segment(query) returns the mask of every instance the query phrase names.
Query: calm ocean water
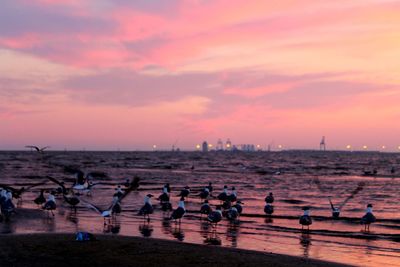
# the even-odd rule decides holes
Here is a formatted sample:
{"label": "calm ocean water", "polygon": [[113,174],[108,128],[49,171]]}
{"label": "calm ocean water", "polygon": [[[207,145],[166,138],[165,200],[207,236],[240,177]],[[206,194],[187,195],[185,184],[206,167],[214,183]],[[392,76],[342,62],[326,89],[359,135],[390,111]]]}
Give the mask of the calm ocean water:
{"label": "calm ocean water", "polygon": [[[56,200],[58,205],[55,218],[48,219],[32,201],[43,187],[50,190],[58,186],[49,181],[46,185],[33,188],[23,194],[23,200],[18,204],[19,212],[8,223],[0,223],[0,232],[9,234],[46,232],[68,232],[85,231],[133,236],[146,236],[212,245],[217,245],[301,256],[364,266],[400,266],[400,217],[398,204],[400,199],[400,154],[375,153],[298,151],[232,153],[224,152],[201,153],[197,152],[49,152],[42,154],[31,152],[0,152],[0,183],[19,188],[47,180],[45,175],[50,175],[72,187],[74,177],[68,170],[78,168],[85,172],[101,172],[106,176],[93,179],[96,184],[90,196],[80,196],[83,200],[104,208],[109,205],[117,185],[136,175],[141,178],[140,188],[126,197],[122,202],[123,213],[117,217],[112,226],[104,227],[102,217],[81,203],[75,214],[60,197]],[[244,210],[239,223],[231,225],[226,219],[214,230],[198,213],[200,205],[199,191],[212,181],[214,189],[213,195],[220,193],[224,185],[235,186],[240,200],[244,203]],[[187,212],[180,226],[166,219],[169,215],[159,210],[159,203],[154,199],[152,203],[156,208],[149,224],[136,213],[143,204],[143,197],[150,192],[157,197],[165,183],[170,183],[172,189],[171,202],[175,208],[179,199],[177,195],[184,186],[189,185],[193,191],[186,201]],[[372,203],[377,220],[371,227],[370,233],[363,233],[360,221],[368,203]],[[338,206],[361,184],[362,190],[352,197],[342,209],[342,220],[332,220],[328,196]],[[298,220],[304,206],[311,206],[311,216],[315,219],[308,232],[302,232]],[[275,197],[275,211],[271,219],[264,215],[264,199],[268,192],[273,192]],[[365,176],[364,172],[372,172],[376,168],[377,176]],[[214,199],[210,201],[213,206],[220,203]]]}

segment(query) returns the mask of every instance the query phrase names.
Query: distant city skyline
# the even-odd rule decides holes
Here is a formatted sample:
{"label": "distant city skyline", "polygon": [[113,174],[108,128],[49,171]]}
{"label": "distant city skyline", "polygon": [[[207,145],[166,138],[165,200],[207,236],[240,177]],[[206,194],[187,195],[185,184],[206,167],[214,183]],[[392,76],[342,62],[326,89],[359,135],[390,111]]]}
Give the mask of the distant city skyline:
{"label": "distant city skyline", "polygon": [[[224,139],[220,138],[215,142],[210,142],[206,140],[185,146],[180,146],[175,143],[175,144],[169,146],[160,144],[152,143],[152,145],[136,147],[89,147],[91,146],[83,147],[64,147],[56,145],[50,147],[46,150],[87,150],[126,151],[204,151],[205,144],[207,145],[208,151],[216,151],[220,150],[229,151],[235,150],[256,151],[273,151],[296,150],[321,150],[321,142],[316,142],[313,146],[307,147],[297,146],[293,146],[283,143],[278,143],[272,142],[268,144],[244,142],[242,143],[234,143],[230,138]],[[400,145],[396,146],[378,145],[367,145],[369,144],[354,145],[348,144],[334,147],[330,147],[329,143],[325,143],[326,147],[325,148],[326,151],[369,151],[392,152],[400,152]],[[30,148],[23,146],[21,147],[0,147],[0,150],[29,150]],[[218,141],[222,141],[222,149],[218,145]],[[230,142],[228,146],[226,141]],[[326,141],[325,137],[323,141]]]}
{"label": "distant city skyline", "polygon": [[168,150],[174,145],[184,150],[191,150],[205,140],[213,144],[220,138],[230,138],[234,144],[261,144],[264,149],[272,142],[294,149],[319,149],[320,136],[327,136],[327,149],[346,149],[347,144],[362,151],[365,144],[372,150],[378,150],[385,144],[387,151],[397,151],[400,144],[400,29],[400,2],[390,0],[306,1],[234,1],[221,0],[209,1],[176,1],[162,0],[144,1],[98,0],[76,1],[32,0],[4,0],[0,9],[0,149],[23,149],[25,145],[50,146],[54,149],[123,150],[151,150],[155,143],[159,149]]}

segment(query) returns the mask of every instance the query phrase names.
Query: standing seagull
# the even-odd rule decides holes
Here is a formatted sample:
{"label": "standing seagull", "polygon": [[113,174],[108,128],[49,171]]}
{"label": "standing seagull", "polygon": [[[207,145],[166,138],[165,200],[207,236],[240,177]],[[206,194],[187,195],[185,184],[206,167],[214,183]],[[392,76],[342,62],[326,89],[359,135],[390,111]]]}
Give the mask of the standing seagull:
{"label": "standing seagull", "polygon": [[200,208],[200,212],[201,216],[204,214],[208,215],[209,214],[212,212],[211,206],[209,205],[208,200],[205,200],[203,204],[202,204]]}
{"label": "standing seagull", "polygon": [[235,187],[232,187],[232,191],[230,195],[228,197],[229,201],[234,202],[237,200],[237,193]]}
{"label": "standing seagull", "polygon": [[47,211],[50,211],[53,216],[54,216],[53,210],[57,209],[56,208],[56,202],[54,194],[54,192],[51,192],[48,197],[46,202],[45,203],[42,208]]}
{"label": "standing seagull", "polygon": [[184,197],[181,197],[178,206],[178,208],[173,211],[171,216],[170,219],[172,219],[176,221],[179,220],[179,224],[181,223],[181,219],[184,215],[186,211],[185,208],[184,201]]}
{"label": "standing seagull", "polygon": [[168,188],[164,186],[163,189],[163,193],[158,197],[158,201],[159,199],[161,205],[161,209],[166,212],[172,210],[172,206],[170,202],[170,197],[168,192]]}
{"label": "standing seagull", "polygon": [[270,192],[269,195],[266,196],[265,201],[267,203],[272,204],[274,201],[274,197],[272,192]]}
{"label": "standing seagull", "polygon": [[209,197],[210,193],[210,192],[208,187],[205,187],[200,193],[199,195],[201,199],[207,199]]}
{"label": "standing seagull", "polygon": [[226,215],[227,219],[231,222],[235,222],[238,218],[239,214],[236,208],[237,207],[231,207],[226,213]]}
{"label": "standing seagull", "polygon": [[15,207],[12,201],[12,194],[11,192],[7,192],[4,190],[2,190],[2,200],[0,204],[1,204],[1,213],[4,217],[6,221],[9,221],[11,214],[15,212]]}
{"label": "standing seagull", "polygon": [[239,216],[240,216],[243,210],[242,204],[243,205],[245,204],[239,200],[237,200],[235,205],[231,206],[234,207],[235,207],[239,214]]}
{"label": "standing seagull", "polygon": [[190,187],[188,186],[184,186],[186,187],[182,190],[181,190],[180,194],[176,195],[178,196],[183,197],[185,198],[186,196],[187,198],[190,193]]}
{"label": "standing seagull", "polygon": [[306,227],[307,225],[307,230],[309,230],[309,226],[312,224],[312,220],[309,214],[310,212],[310,211],[309,207],[305,207],[303,208],[304,214],[300,217],[299,222],[302,226],[302,231],[305,225]]}
{"label": "standing seagull", "polygon": [[361,223],[365,225],[365,226],[364,230],[369,232],[370,224],[376,221],[376,217],[373,215],[372,208],[373,207],[372,204],[368,204],[367,207],[366,214],[362,217],[361,222]]}
{"label": "standing seagull", "polygon": [[218,223],[222,220],[222,215],[221,206],[217,206],[216,210],[212,212],[208,215],[208,220],[214,228],[215,227],[216,227]]}
{"label": "standing seagull", "polygon": [[139,209],[138,215],[143,215],[144,220],[147,215],[147,219],[148,223],[150,221],[150,217],[149,215],[153,213],[153,207],[151,203],[151,198],[154,196],[151,194],[149,194],[145,196],[144,200],[144,204],[140,210]]}
{"label": "standing seagull", "polygon": [[218,196],[218,199],[222,201],[226,201],[228,197],[228,191],[227,193],[228,187],[225,185],[223,189],[223,193],[222,191]]}

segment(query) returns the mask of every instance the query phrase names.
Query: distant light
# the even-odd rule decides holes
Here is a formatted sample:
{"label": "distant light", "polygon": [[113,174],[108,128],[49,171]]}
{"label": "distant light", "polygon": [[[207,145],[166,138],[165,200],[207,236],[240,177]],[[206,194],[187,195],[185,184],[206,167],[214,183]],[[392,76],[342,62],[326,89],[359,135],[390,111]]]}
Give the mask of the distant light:
{"label": "distant light", "polygon": [[347,145],[346,147],[347,149],[351,149],[351,145]]}
{"label": "distant light", "polygon": [[364,145],[363,148],[364,149],[368,149],[368,146]]}
{"label": "distant light", "polygon": [[154,150],[155,149],[157,148],[157,145],[154,145],[152,146]]}
{"label": "distant light", "polygon": [[384,145],[383,144],[382,149],[386,149],[386,146]]}
{"label": "distant light", "polygon": [[229,148],[232,146],[230,144],[226,144],[226,147]]}
{"label": "distant light", "polygon": [[200,143],[199,145],[198,143],[196,146],[196,150],[197,148],[199,150],[201,147]]}
{"label": "distant light", "polygon": [[282,145],[278,145],[278,148],[281,149],[284,147]]}
{"label": "distant light", "polygon": [[210,149],[211,148],[214,146],[211,144],[208,145]]}
{"label": "distant light", "polygon": [[399,151],[400,150],[400,146],[398,146]]}
{"label": "distant light", "polygon": [[256,147],[257,147],[258,149],[262,146],[258,144]]}

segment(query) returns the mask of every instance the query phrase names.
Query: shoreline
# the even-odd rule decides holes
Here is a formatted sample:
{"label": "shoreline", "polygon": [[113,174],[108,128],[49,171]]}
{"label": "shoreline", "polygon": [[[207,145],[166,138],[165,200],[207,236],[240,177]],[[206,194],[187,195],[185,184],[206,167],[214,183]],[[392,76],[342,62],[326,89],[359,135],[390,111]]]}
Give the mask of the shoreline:
{"label": "shoreline", "polygon": [[139,266],[143,267],[150,266],[228,266],[280,266],[285,267],[320,266],[329,267],[350,266],[344,264],[287,255],[232,248],[186,243],[175,241],[152,238],[102,235],[95,235],[97,240],[82,242],[75,241],[75,234],[62,233],[52,234],[45,233],[43,234],[1,234],[0,251],[1,258],[0,265],[5,266],[75,266]]}

